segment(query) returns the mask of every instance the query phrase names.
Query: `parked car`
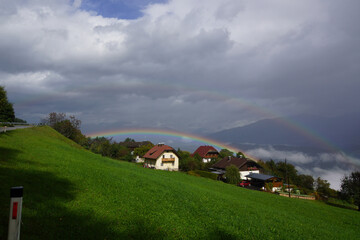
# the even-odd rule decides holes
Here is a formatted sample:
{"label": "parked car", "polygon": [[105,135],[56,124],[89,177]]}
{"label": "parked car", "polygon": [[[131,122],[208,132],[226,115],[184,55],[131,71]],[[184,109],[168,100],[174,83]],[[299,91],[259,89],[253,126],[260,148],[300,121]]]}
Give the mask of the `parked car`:
{"label": "parked car", "polygon": [[246,187],[251,186],[251,182],[246,180],[242,180],[244,181],[238,183],[237,186],[242,187]]}

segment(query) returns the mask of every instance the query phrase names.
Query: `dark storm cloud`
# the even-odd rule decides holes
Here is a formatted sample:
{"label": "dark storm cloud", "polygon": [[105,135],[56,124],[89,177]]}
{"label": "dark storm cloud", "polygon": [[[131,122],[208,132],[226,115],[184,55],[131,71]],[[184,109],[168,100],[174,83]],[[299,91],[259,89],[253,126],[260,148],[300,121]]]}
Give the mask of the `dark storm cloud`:
{"label": "dark storm cloud", "polygon": [[109,18],[81,9],[81,1],[39,1],[4,1],[0,14],[0,84],[5,86],[18,114],[36,122],[40,116],[53,111],[60,111],[75,114],[86,124],[116,124],[120,127],[162,127],[188,131],[209,132],[240,125],[269,116],[261,113],[263,109],[283,115],[307,113],[317,113],[332,115],[358,111],[359,67],[360,56],[359,45],[359,1],[303,1],[299,2],[277,1],[270,3],[266,1],[190,1],[178,0],[163,4],[153,4],[143,9],[141,17],[133,20]]}

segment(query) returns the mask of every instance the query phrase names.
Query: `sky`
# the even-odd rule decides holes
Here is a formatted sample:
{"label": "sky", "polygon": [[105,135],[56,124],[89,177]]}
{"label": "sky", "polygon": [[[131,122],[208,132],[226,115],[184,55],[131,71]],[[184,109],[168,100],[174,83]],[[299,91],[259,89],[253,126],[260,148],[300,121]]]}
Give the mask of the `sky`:
{"label": "sky", "polygon": [[0,85],[5,86],[17,116],[32,123],[37,123],[51,112],[63,112],[81,119],[84,133],[100,132],[104,130],[134,128],[154,128],[174,130],[202,135],[248,124],[265,118],[306,114],[332,116],[359,112],[360,68],[360,0],[306,0],[300,1],[278,0],[246,0],[152,0],[110,0],[106,1],[84,0],[0,0]]}
{"label": "sky", "polygon": [[204,134],[247,124],[263,118],[304,114],[339,115],[352,112],[359,112],[360,34],[359,17],[360,2],[355,0],[337,1],[324,1],[310,0],[298,1],[276,0],[272,1],[210,0],[134,1],[116,0],[104,1],[84,0],[66,1],[44,0],[0,0],[0,84],[5,87],[19,117],[35,123],[51,112],[63,112],[74,115],[81,119],[86,132],[118,128],[162,128]]}

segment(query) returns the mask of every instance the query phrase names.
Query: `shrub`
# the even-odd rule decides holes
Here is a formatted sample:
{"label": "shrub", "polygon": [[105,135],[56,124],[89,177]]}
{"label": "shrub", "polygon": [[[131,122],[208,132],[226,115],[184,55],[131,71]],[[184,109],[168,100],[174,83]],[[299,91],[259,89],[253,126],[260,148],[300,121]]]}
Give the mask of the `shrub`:
{"label": "shrub", "polygon": [[226,175],[226,181],[231,184],[236,184],[241,181],[240,176],[239,170],[235,165],[231,165],[227,167],[226,168],[226,172],[225,177]]}
{"label": "shrub", "polygon": [[265,183],[266,192],[267,191],[272,192],[273,184],[272,182],[268,182],[270,183]]}

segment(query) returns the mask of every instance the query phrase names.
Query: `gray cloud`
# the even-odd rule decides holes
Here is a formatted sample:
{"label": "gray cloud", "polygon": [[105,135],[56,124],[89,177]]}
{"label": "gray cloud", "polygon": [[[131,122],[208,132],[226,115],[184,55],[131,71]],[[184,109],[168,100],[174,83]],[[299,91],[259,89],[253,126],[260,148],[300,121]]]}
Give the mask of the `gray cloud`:
{"label": "gray cloud", "polygon": [[270,146],[266,148],[262,147],[251,149],[245,152],[250,155],[260,159],[267,160],[272,159],[276,161],[284,161],[285,158],[289,163],[294,165],[298,171],[302,174],[307,174],[312,176],[315,178],[320,177],[329,181],[332,188],[339,190],[340,188],[341,179],[347,174],[347,175],[352,171],[356,170],[360,170],[360,159],[355,157],[349,156],[344,153],[328,153],[324,152],[315,154],[310,154],[305,152],[295,151],[285,151],[276,149]]}
{"label": "gray cloud", "polygon": [[[120,127],[163,127],[192,132],[211,132],[239,125],[266,117],[262,109],[282,115],[291,115],[305,113],[317,113],[332,115],[358,111],[359,67],[359,28],[358,1],[349,1],[345,4],[340,4],[335,1],[305,1],[297,2],[279,1],[270,4],[266,1],[187,1],[175,0],[165,4],[152,4],[143,9],[144,16],[134,20],[124,20],[104,17],[79,9],[80,1],[3,1],[5,7],[0,10],[0,84],[5,85],[18,115],[32,121],[38,121],[39,116],[55,111],[75,113],[83,120],[84,124],[106,128],[106,124],[116,124]],[[305,161],[307,156],[296,156]]]}

